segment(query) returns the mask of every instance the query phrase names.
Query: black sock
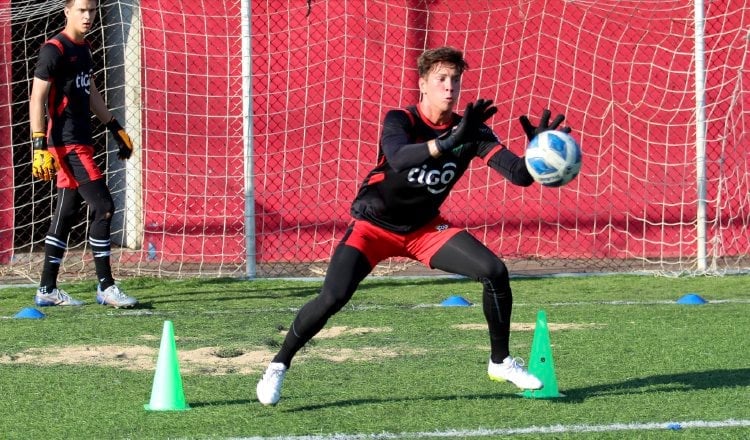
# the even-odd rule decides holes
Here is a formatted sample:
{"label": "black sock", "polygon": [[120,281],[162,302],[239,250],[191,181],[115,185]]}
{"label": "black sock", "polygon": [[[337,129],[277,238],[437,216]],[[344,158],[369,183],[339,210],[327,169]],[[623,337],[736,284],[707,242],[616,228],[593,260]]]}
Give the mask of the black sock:
{"label": "black sock", "polygon": [[112,274],[110,261],[111,249],[110,239],[96,239],[89,236],[89,240],[94,258],[94,263],[99,285],[102,291],[115,284]]}
{"label": "black sock", "polygon": [[44,293],[49,293],[58,286],[56,283],[60,268],[67,246],[65,242],[54,236],[47,235],[45,239],[45,257],[42,270],[40,284],[40,290]]}

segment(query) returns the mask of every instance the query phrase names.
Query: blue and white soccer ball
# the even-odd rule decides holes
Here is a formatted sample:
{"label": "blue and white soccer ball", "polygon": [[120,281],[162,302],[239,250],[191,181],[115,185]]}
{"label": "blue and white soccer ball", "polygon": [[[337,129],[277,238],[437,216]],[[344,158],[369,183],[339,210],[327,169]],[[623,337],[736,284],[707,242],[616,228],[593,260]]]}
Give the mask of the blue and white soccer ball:
{"label": "blue and white soccer ball", "polygon": [[567,184],[577,176],[581,167],[582,156],[580,147],[574,138],[569,134],[556,130],[549,130],[541,133],[532,139],[526,148],[525,159],[527,169],[535,181],[549,187],[559,187]]}

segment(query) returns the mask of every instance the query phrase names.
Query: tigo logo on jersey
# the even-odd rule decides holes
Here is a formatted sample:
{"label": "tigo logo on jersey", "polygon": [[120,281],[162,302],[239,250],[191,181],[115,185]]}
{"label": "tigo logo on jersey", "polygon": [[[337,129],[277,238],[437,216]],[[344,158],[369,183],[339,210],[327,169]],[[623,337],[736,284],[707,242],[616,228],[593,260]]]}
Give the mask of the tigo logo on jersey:
{"label": "tigo logo on jersey", "polygon": [[90,94],[90,74],[86,73],[80,73],[76,76],[75,83],[77,89],[82,89],[86,94]]}
{"label": "tigo logo on jersey", "polygon": [[446,223],[441,223],[443,224],[440,224],[435,227],[436,231],[440,232],[448,229],[449,227],[450,226]]}
{"label": "tigo logo on jersey", "polygon": [[446,190],[449,184],[456,176],[456,171],[457,165],[451,161],[443,165],[442,169],[428,169],[428,165],[423,165],[419,167],[412,168],[408,174],[407,180],[412,183],[418,183],[427,186],[427,190],[434,194],[439,194]]}

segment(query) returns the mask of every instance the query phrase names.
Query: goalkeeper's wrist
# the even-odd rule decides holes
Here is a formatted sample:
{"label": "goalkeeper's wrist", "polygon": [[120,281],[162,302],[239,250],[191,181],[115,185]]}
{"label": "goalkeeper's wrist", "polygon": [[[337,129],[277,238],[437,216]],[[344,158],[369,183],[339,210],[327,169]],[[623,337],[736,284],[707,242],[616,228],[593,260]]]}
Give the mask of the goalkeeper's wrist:
{"label": "goalkeeper's wrist", "polygon": [[111,121],[107,122],[106,126],[111,132],[115,133],[122,129],[122,127],[115,117],[114,116],[109,120]]}
{"label": "goalkeeper's wrist", "polygon": [[444,153],[453,149],[454,148],[454,144],[455,142],[451,139],[450,138],[444,139],[437,138],[436,140],[435,138],[435,145],[440,153]]}
{"label": "goalkeeper's wrist", "polygon": [[32,146],[33,150],[47,150],[47,140],[45,132],[32,132]]}

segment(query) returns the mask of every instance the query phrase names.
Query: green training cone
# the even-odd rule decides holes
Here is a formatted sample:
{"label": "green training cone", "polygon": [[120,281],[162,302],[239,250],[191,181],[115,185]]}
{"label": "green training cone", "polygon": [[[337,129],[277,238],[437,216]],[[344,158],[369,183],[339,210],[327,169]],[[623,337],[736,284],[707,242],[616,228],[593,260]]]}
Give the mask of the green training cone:
{"label": "green training cone", "polygon": [[529,362],[528,371],[536,376],[544,385],[542,389],[536,390],[526,390],[519,394],[526,398],[544,399],[564,397],[564,394],[559,393],[552,353],[549,331],[545,310],[539,310],[537,316],[532,344],[531,354]]}
{"label": "green training cone", "polygon": [[151,394],[150,402],[143,407],[150,411],[180,411],[189,409],[185,399],[180,373],[174,334],[173,325],[171,321],[164,321],[163,330]]}

